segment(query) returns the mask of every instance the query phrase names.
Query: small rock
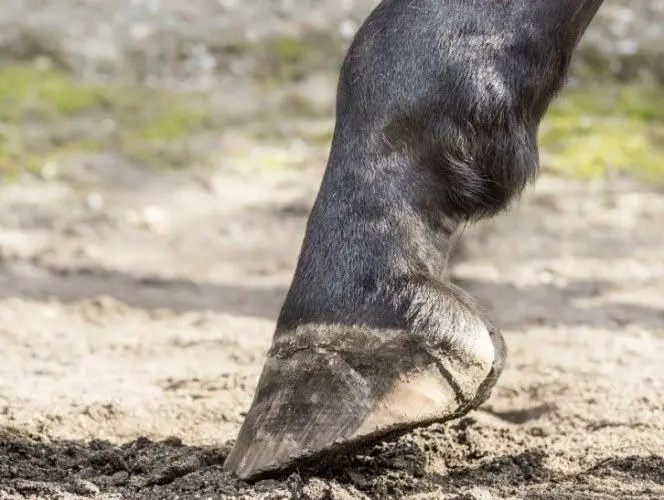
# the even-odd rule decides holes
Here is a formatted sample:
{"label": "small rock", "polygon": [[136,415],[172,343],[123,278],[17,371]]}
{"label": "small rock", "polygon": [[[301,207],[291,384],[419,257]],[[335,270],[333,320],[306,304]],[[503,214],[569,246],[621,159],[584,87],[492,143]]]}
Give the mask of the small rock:
{"label": "small rock", "polygon": [[352,39],[356,32],[358,28],[357,24],[353,21],[349,19],[341,21],[339,28],[340,35],[345,39],[348,40]]}
{"label": "small rock", "polygon": [[112,475],[109,479],[109,484],[116,487],[124,486],[128,484],[130,477],[128,472],[124,471],[119,471]]}
{"label": "small rock", "polygon": [[255,491],[266,492],[279,489],[282,485],[278,481],[274,480],[263,480],[255,483],[254,487]]}
{"label": "small rock", "polygon": [[141,214],[142,218],[142,221],[147,229],[156,234],[167,234],[170,230],[170,220],[166,211],[161,208],[153,206],[149,206],[144,209]]}
{"label": "small rock", "polygon": [[100,490],[98,486],[89,481],[78,478],[71,480],[68,490],[72,493],[77,495],[86,496],[95,496],[99,494]]}
{"label": "small rock", "polygon": [[206,465],[201,461],[200,457],[194,456],[182,456],[159,468],[155,471],[151,473],[148,479],[148,484],[155,485],[162,485],[170,483],[179,478],[187,475]]}
{"label": "small rock", "polygon": [[323,500],[330,497],[330,485],[321,480],[317,478],[312,478],[302,488],[299,493],[299,498],[302,498],[304,500]]}
{"label": "small rock", "polygon": [[355,491],[350,491],[338,484],[334,482],[330,484],[330,500],[356,500],[360,498],[367,498],[367,496],[361,495],[359,491],[352,489]]}
{"label": "small rock", "polygon": [[483,488],[473,487],[459,495],[452,500],[495,500],[496,498],[491,492]]}
{"label": "small rock", "polygon": [[53,161],[47,161],[42,168],[40,172],[42,179],[46,180],[50,180],[55,178],[58,174],[59,166],[57,162]]}
{"label": "small rock", "polygon": [[97,192],[92,192],[87,195],[86,199],[86,203],[89,208],[94,211],[99,211],[105,206],[105,201],[104,196]]}
{"label": "small rock", "polygon": [[132,226],[146,229],[156,234],[164,235],[170,233],[170,219],[168,214],[164,209],[154,206],[145,207],[140,213],[133,211],[127,211],[125,215],[126,222]]}
{"label": "small rock", "polygon": [[176,436],[169,436],[164,439],[163,443],[168,446],[175,447],[182,447],[183,443],[182,439]]}

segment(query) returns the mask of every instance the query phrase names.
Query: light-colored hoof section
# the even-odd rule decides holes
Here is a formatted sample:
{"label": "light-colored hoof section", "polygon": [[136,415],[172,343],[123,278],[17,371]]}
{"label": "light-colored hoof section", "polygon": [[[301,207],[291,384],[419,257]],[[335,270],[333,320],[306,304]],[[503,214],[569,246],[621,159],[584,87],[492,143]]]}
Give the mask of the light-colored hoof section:
{"label": "light-colored hoof section", "polygon": [[311,464],[384,438],[398,435],[417,427],[460,417],[486,400],[503,367],[505,350],[501,334],[484,330],[470,350],[441,345],[404,331],[371,330],[358,328],[308,326],[281,335],[270,349],[253,401],[234,446],[223,467],[243,479],[251,479],[289,470],[306,462]]}

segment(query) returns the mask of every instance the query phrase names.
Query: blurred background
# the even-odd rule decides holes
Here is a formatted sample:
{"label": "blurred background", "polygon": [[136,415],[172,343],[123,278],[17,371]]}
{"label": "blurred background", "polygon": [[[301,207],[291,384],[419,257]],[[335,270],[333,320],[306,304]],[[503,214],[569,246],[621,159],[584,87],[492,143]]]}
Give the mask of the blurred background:
{"label": "blurred background", "polygon": [[[315,145],[329,143],[334,94],[339,63],[358,25],[377,2],[370,0],[188,0],[59,0],[4,0],[0,12],[0,170],[4,177],[43,172],[45,167],[68,157],[102,152],[160,169],[183,168],[196,164],[225,161],[218,148],[220,135],[232,131],[263,140],[292,139]],[[541,131],[545,168],[567,175],[593,177],[619,172],[657,180],[664,170],[662,125],[664,112],[664,0],[615,0],[606,2],[580,46],[568,91],[555,105]],[[284,152],[265,160],[269,163],[297,163]]]}
{"label": "blurred background", "polygon": [[607,0],[578,48],[568,86],[551,107],[540,129],[543,175],[511,211],[468,231],[451,276],[479,300],[506,335],[509,363],[490,400],[468,419],[415,433],[344,465],[330,477],[247,485],[223,473],[220,467],[249,407],[278,313],[292,277],[308,215],[325,168],[334,122],[334,98],[340,62],[355,31],[376,0],[0,0],[0,492],[0,498],[189,498],[198,497],[289,498],[289,491],[310,488],[302,498],[406,498],[408,493],[431,493],[430,498],[664,498],[664,230],[664,0]]}

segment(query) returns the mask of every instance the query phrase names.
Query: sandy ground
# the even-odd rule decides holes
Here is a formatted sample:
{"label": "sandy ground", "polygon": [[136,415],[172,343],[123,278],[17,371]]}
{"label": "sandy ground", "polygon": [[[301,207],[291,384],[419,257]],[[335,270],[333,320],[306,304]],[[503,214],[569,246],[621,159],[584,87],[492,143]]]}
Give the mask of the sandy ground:
{"label": "sandy ground", "polygon": [[[283,154],[307,155],[309,168],[260,170],[261,158],[225,161],[211,171],[152,174],[103,156],[61,167],[55,180],[26,182],[0,187],[0,498],[105,499],[274,498],[438,498],[447,499],[534,498],[664,498],[664,195],[620,181],[591,185],[544,177],[513,212],[468,232],[465,247],[454,269],[454,276],[486,305],[503,329],[510,348],[509,363],[491,399],[480,410],[459,421],[418,430],[395,442],[382,444],[313,477],[303,473],[250,485],[235,480],[220,469],[250,401],[278,311],[295,263],[307,215],[320,179],[326,151],[315,149],[293,153],[292,147]],[[225,151],[223,158],[243,158]]]}

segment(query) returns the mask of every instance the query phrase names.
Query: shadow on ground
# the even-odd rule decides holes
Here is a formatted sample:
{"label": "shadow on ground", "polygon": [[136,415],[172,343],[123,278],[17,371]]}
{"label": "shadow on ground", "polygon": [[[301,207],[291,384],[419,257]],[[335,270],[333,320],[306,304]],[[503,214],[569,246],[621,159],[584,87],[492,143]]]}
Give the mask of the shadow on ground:
{"label": "shadow on ground", "polygon": [[35,300],[43,300],[54,298],[63,303],[74,303],[100,296],[109,296],[132,307],[150,310],[167,309],[179,313],[207,310],[265,319],[275,319],[287,291],[281,287],[261,288],[209,283],[200,283],[183,279],[169,279],[147,276],[138,276],[101,268],[85,267],[62,269],[39,269],[35,272],[27,272],[24,267],[18,270],[8,266],[0,266],[0,300],[14,297]]}
{"label": "shadow on ground", "polygon": [[[166,279],[158,277],[138,276],[101,268],[85,267],[63,269],[51,268],[27,269],[6,264],[0,267],[0,299],[16,297],[38,300],[53,298],[65,303],[73,303],[103,295],[112,297],[130,306],[149,310],[168,309],[179,313],[208,310],[275,321],[287,290],[284,286],[263,288],[212,283],[199,283],[182,279]],[[610,330],[622,330],[626,324],[635,324],[652,331],[664,331],[664,310],[644,305],[606,302],[599,305],[583,306],[578,304],[585,299],[593,299],[612,291],[613,283],[597,280],[585,280],[573,281],[564,286],[549,284],[525,287],[518,287],[510,283],[495,283],[457,279],[457,283],[478,299],[502,329],[516,329],[535,325],[588,326]]]}
{"label": "shadow on ground", "polygon": [[617,302],[606,300],[599,300],[600,304],[592,305],[582,305],[583,300],[592,301],[610,293],[616,285],[608,281],[596,280],[583,280],[571,281],[564,286],[552,284],[541,284],[534,286],[518,287],[511,283],[497,283],[474,280],[454,280],[479,301],[503,329],[516,329],[528,326],[544,325],[553,326],[585,326],[609,330],[623,330],[626,324],[637,325],[647,330],[664,332],[664,309],[643,305]]}

